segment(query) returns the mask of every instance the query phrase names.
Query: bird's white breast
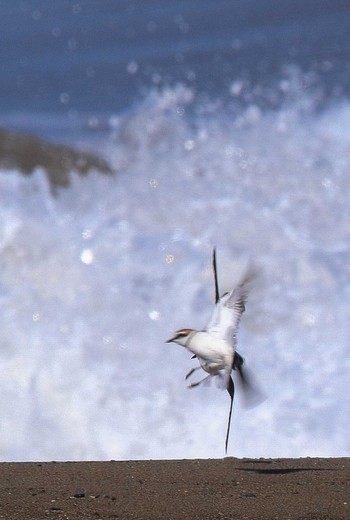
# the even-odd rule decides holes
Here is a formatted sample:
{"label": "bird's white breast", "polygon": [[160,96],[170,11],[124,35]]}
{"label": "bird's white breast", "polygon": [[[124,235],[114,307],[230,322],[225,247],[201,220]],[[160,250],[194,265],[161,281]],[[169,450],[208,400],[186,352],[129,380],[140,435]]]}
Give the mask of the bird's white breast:
{"label": "bird's white breast", "polygon": [[203,368],[208,371],[209,366],[213,369],[225,369],[231,372],[234,352],[234,349],[224,340],[212,336],[204,331],[200,331],[193,334],[188,344],[186,345],[189,350],[199,358],[205,362],[204,364],[207,368],[204,367],[202,362],[201,364]]}

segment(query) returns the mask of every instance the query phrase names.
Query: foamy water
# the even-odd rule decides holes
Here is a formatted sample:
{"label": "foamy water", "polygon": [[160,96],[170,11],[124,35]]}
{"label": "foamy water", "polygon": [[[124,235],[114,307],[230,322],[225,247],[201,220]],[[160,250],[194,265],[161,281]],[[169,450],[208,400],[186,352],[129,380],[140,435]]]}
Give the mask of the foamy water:
{"label": "foamy water", "polygon": [[261,274],[243,317],[237,343],[266,399],[259,407],[244,411],[238,390],[228,455],[251,457],[349,456],[349,309],[349,173],[350,103],[340,101],[315,115],[311,98],[297,98],[275,112],[263,112],[254,105],[229,116],[221,106],[207,108],[205,115],[188,116],[195,92],[179,87],[150,95],[134,113],[111,121],[111,136],[99,150],[120,173],[112,179],[94,173],[83,179],[72,173],[72,185],[52,197],[44,173],[38,170],[30,179],[5,170],[0,173],[0,363],[1,416],[0,451],[1,460],[186,458],[223,456],[229,397],[213,385],[187,390],[184,376],[197,362],[181,347],[164,343],[178,327],[204,327],[210,316],[213,303],[211,248],[217,246],[220,283],[224,291],[237,281],[249,260],[258,265]]}

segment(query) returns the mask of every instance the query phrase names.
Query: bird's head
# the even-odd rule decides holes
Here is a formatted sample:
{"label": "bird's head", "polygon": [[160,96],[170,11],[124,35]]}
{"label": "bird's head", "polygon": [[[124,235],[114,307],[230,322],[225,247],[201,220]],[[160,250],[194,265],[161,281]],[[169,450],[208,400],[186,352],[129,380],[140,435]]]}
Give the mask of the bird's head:
{"label": "bird's head", "polygon": [[173,337],[166,341],[166,343],[170,343],[173,342],[178,344],[182,346],[186,346],[187,343],[190,336],[193,332],[196,332],[192,329],[181,329],[177,331],[176,332]]}

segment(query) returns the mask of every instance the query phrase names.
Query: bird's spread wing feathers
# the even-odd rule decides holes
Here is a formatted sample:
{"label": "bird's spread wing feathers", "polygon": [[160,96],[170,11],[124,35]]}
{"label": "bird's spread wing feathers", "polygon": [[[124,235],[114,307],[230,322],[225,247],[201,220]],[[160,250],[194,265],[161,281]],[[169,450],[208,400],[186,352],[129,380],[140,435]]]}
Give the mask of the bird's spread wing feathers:
{"label": "bird's spread wing feathers", "polygon": [[215,307],[212,317],[206,329],[209,334],[213,336],[226,341],[234,347],[236,333],[241,316],[245,309],[245,304],[250,288],[252,282],[256,275],[256,271],[251,267],[246,273],[239,284],[235,288],[221,296]]}

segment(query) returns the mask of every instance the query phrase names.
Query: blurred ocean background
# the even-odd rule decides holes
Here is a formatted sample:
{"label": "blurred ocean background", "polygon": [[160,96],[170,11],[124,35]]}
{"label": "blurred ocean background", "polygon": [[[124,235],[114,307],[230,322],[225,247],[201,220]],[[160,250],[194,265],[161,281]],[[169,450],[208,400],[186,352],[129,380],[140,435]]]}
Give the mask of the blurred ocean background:
{"label": "blurred ocean background", "polygon": [[238,339],[239,349],[266,400],[259,406],[245,411],[238,387],[228,455],[250,457],[350,456],[349,424],[350,314],[350,4],[340,0],[178,0],[98,0],[73,1],[17,0],[1,3],[0,154],[0,460],[12,461],[223,457],[229,397],[214,384],[187,390],[184,375],[197,364],[183,348],[164,342],[180,327],[202,328],[210,318],[213,302],[211,251],[217,245],[220,286],[226,291],[236,282],[250,261],[258,266],[260,275],[242,320]]}

